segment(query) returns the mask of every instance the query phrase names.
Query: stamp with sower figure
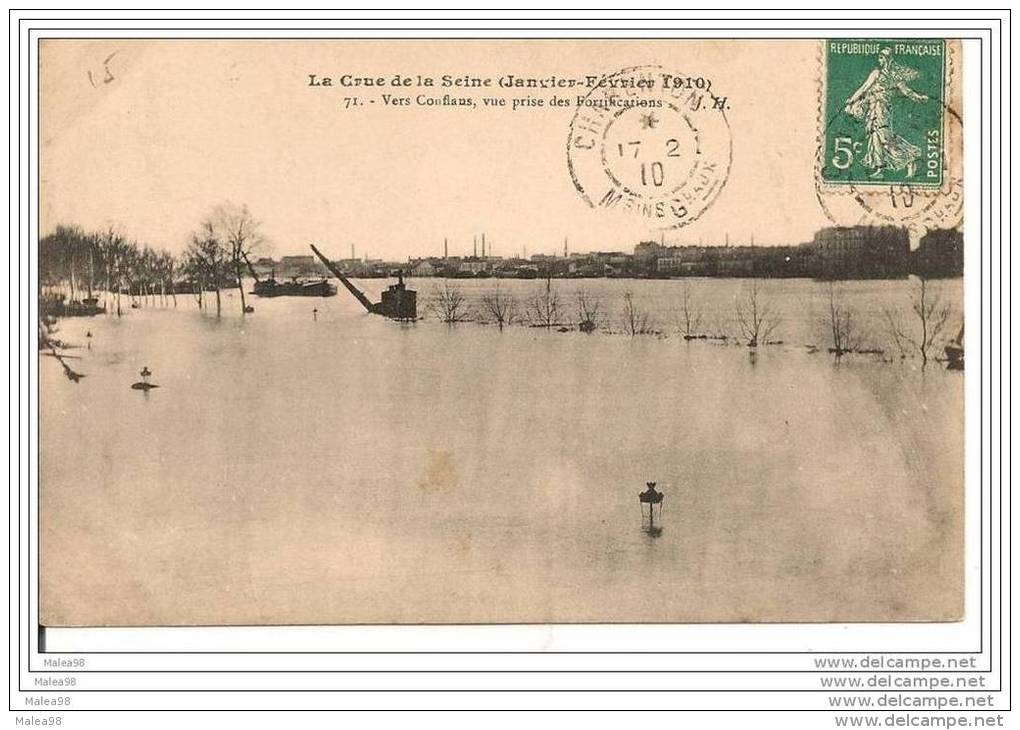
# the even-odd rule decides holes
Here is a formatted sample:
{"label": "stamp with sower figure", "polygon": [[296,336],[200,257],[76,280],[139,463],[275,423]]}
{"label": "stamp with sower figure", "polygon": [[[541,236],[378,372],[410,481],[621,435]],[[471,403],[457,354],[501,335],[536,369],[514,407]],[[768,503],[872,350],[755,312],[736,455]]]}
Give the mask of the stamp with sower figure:
{"label": "stamp with sower figure", "polygon": [[732,153],[732,142],[726,112],[731,100],[713,91],[710,78],[669,72],[658,66],[631,67],[603,77],[591,92],[580,101],[570,126],[566,159],[573,184],[584,201],[593,208],[630,211],[657,228],[678,228],[693,222],[709,208],[723,188],[729,175]]}
{"label": "stamp with sower figure", "polygon": [[921,38],[908,40],[824,40],[819,49],[822,68],[819,101],[819,129],[816,169],[816,196],[825,215],[836,225],[899,225],[907,227],[916,240],[929,230],[954,228],[962,222],[963,202],[962,130],[959,41]]}
{"label": "stamp with sower figure", "polygon": [[927,186],[938,187],[943,183],[944,158],[944,94],[946,74],[946,42],[940,39],[888,40],[861,40],[840,39],[826,41],[825,111],[821,176],[825,183]]}

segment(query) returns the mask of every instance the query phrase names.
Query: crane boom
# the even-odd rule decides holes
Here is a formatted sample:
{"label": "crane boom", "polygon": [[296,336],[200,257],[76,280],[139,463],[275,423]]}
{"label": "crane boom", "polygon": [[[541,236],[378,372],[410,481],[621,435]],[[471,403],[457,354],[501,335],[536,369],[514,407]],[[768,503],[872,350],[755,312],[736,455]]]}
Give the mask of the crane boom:
{"label": "crane boom", "polygon": [[377,313],[377,307],[367,297],[364,293],[351,283],[347,277],[324,255],[313,245],[310,245],[311,249],[318,257],[332,274],[339,279],[348,290],[364,307],[370,313]]}

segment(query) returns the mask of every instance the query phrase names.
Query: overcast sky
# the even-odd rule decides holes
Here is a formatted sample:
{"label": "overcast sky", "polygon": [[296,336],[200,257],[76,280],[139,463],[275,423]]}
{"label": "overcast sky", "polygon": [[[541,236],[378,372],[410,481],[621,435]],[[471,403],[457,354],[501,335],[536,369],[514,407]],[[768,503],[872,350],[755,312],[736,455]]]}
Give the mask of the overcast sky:
{"label": "overcast sky", "polygon": [[[307,252],[313,242],[338,259],[351,253],[389,259],[442,254],[444,236],[452,254],[470,254],[472,236],[484,232],[494,254],[560,252],[567,236],[572,251],[629,250],[642,239],[660,237],[659,230],[640,217],[593,210],[583,202],[572,185],[566,162],[567,135],[573,109],[510,110],[363,107],[344,111],[341,89],[308,88],[308,74],[498,76],[505,73],[574,76],[611,73],[624,67],[656,63],[679,74],[710,76],[715,93],[728,96],[734,155],[729,181],[713,205],[693,225],[665,233],[666,243],[720,243],[728,233],[732,243],[787,244],[803,242],[827,222],[815,198],[813,181],[818,105],[818,43],[813,41],[538,42],[172,41],[45,41],[41,52],[42,232],[61,222],[99,228],[113,223],[138,241],[174,251],[182,250],[204,215],[221,201],[245,202],[262,223],[273,256]],[[415,89],[405,93],[442,94],[450,90]]]}

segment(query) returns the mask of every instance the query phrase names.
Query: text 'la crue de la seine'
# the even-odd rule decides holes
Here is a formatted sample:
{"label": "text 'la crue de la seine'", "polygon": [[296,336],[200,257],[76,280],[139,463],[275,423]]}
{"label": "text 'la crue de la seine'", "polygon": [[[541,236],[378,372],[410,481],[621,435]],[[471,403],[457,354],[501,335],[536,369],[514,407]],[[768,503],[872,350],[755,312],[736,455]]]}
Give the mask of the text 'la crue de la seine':
{"label": "text 'la crue de la seine'", "polygon": [[477,88],[534,89],[589,89],[604,88],[653,90],[698,89],[707,90],[711,85],[709,79],[664,73],[650,73],[645,71],[631,75],[584,75],[579,77],[554,75],[536,76],[524,76],[513,74],[505,74],[498,77],[444,74],[437,76],[415,74],[371,75],[360,75],[347,73],[336,75],[307,74],[307,87],[336,87],[345,89],[366,88],[440,88],[463,89]]}

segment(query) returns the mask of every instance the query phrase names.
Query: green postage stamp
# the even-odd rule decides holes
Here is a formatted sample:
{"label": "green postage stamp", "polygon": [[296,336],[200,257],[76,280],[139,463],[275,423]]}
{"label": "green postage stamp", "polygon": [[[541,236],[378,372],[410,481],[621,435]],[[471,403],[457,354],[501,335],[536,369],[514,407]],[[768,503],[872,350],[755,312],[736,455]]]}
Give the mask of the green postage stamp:
{"label": "green postage stamp", "polygon": [[939,39],[880,40],[836,39],[825,41],[825,114],[822,141],[821,175],[824,182],[839,184],[887,184],[936,187],[942,184],[945,162],[944,127],[946,60],[946,41]]}

